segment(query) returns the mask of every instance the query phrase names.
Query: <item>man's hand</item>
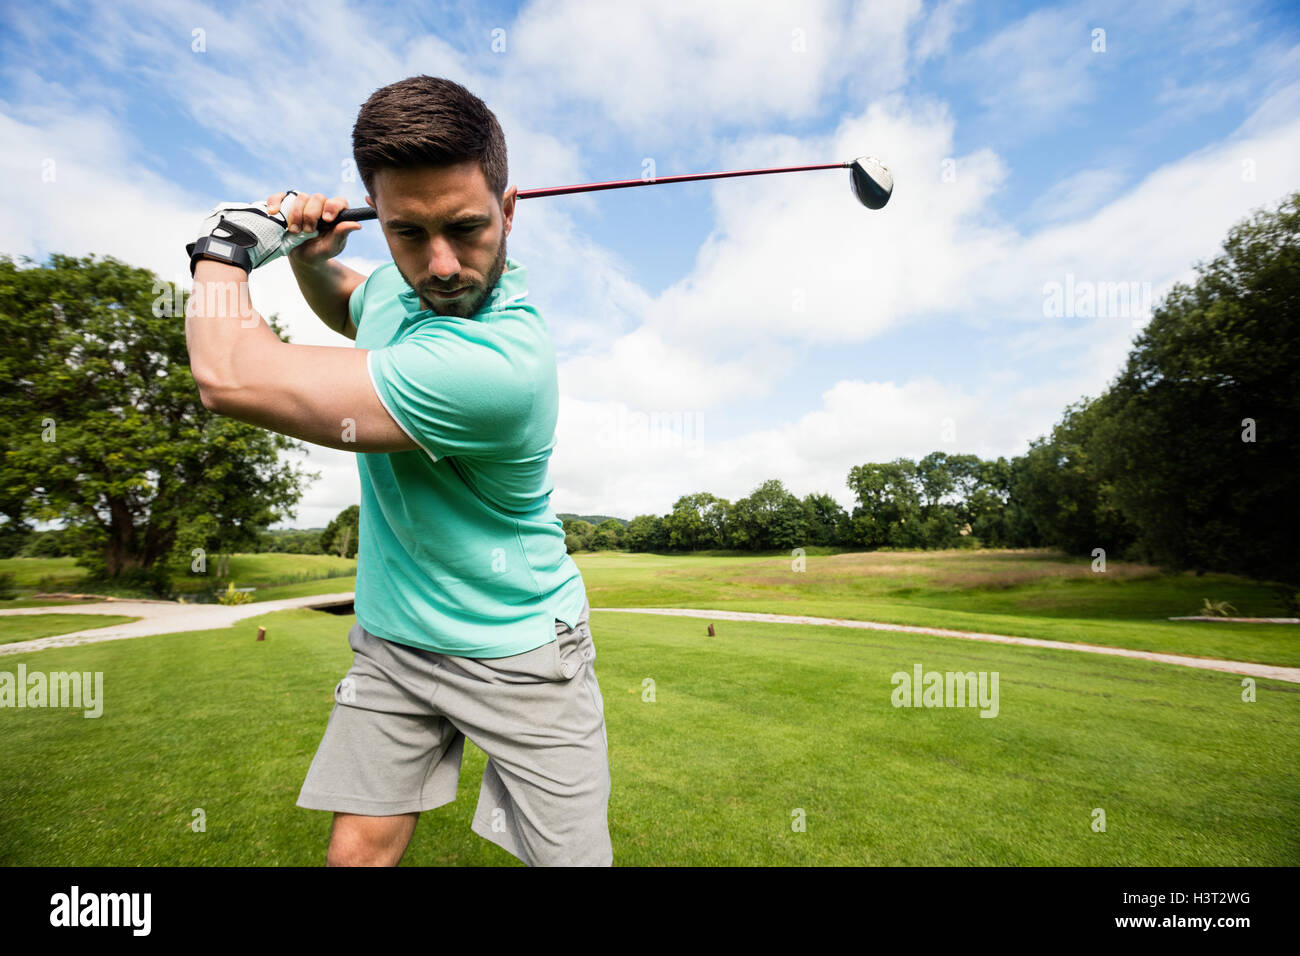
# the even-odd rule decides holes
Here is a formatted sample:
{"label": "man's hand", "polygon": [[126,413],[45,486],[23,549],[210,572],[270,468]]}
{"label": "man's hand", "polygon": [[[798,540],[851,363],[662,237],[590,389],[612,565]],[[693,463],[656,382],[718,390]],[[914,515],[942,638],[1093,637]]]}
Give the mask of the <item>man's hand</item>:
{"label": "man's hand", "polygon": [[[251,203],[223,203],[214,208],[200,226],[198,239],[186,245],[193,273],[196,262],[205,258],[233,265],[249,273],[254,269],[279,257],[315,237],[314,232],[290,231],[283,213],[269,211],[267,201]],[[280,195],[297,197],[297,193],[292,190]]]}
{"label": "man's hand", "polygon": [[[321,192],[309,195],[279,192],[270,196],[266,201],[267,211],[273,215],[281,211],[290,235],[307,234],[314,232],[321,221],[329,221],[349,206],[344,196],[327,199]],[[302,242],[291,249],[288,254],[290,259],[304,265],[315,266],[340,255],[345,247],[348,233],[361,229],[361,223],[344,221],[322,235]]]}

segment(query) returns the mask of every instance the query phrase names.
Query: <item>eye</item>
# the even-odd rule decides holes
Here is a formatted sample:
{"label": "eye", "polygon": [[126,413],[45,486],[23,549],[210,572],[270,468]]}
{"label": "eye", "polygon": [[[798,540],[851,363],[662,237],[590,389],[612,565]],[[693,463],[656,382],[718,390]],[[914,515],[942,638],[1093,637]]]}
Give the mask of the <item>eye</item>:
{"label": "eye", "polygon": [[404,229],[397,232],[400,237],[410,239],[417,237],[419,234],[419,230],[409,229]]}

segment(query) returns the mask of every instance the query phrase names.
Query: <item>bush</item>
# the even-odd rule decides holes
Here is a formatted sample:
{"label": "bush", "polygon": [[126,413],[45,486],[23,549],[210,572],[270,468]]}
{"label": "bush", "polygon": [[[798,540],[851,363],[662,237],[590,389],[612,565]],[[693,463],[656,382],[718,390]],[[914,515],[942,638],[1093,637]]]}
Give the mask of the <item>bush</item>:
{"label": "bush", "polygon": [[1206,616],[1229,616],[1237,613],[1237,609],[1232,605],[1225,601],[1212,602],[1209,598],[1205,598],[1200,614]]}
{"label": "bush", "polygon": [[153,597],[168,598],[172,593],[170,570],[160,561],[150,568],[136,568],[125,570],[114,576],[108,576],[101,561],[84,559],[80,564],[88,570],[87,576],[77,583],[78,589],[89,592],[102,592],[132,595],[145,594]]}
{"label": "bush", "polygon": [[218,596],[218,603],[229,606],[246,604],[253,602],[253,597],[251,593],[236,590],[233,580],[228,585],[226,591]]}
{"label": "bush", "polygon": [[1274,585],[1273,589],[1277,599],[1283,610],[1282,616],[1291,617],[1300,617],[1300,592],[1295,591],[1293,587],[1286,585]]}
{"label": "bush", "polygon": [[53,557],[76,556],[77,552],[75,539],[64,530],[53,530],[32,532],[17,554],[22,557],[49,558]]}

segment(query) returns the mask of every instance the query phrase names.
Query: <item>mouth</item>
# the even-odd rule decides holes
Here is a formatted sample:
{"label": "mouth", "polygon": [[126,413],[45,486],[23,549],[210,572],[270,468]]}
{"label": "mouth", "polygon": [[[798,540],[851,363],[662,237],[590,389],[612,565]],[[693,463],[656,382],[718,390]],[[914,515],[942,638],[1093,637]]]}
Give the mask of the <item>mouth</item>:
{"label": "mouth", "polygon": [[427,291],[430,296],[442,299],[449,299],[456,298],[468,292],[470,287],[462,287],[447,292],[431,289]]}

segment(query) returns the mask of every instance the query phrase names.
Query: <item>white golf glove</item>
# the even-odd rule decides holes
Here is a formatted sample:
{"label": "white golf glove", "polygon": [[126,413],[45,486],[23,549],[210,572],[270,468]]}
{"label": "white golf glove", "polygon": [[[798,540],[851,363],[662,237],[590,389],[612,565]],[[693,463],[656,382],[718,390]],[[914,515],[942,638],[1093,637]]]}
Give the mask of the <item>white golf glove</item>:
{"label": "white golf glove", "polygon": [[214,208],[200,226],[198,239],[186,245],[193,275],[197,261],[205,258],[233,264],[248,272],[287,253],[297,246],[316,237],[318,232],[288,233],[284,210],[291,207],[298,194],[290,189],[281,202],[279,212],[268,214],[266,200],[250,203],[223,203]]}

